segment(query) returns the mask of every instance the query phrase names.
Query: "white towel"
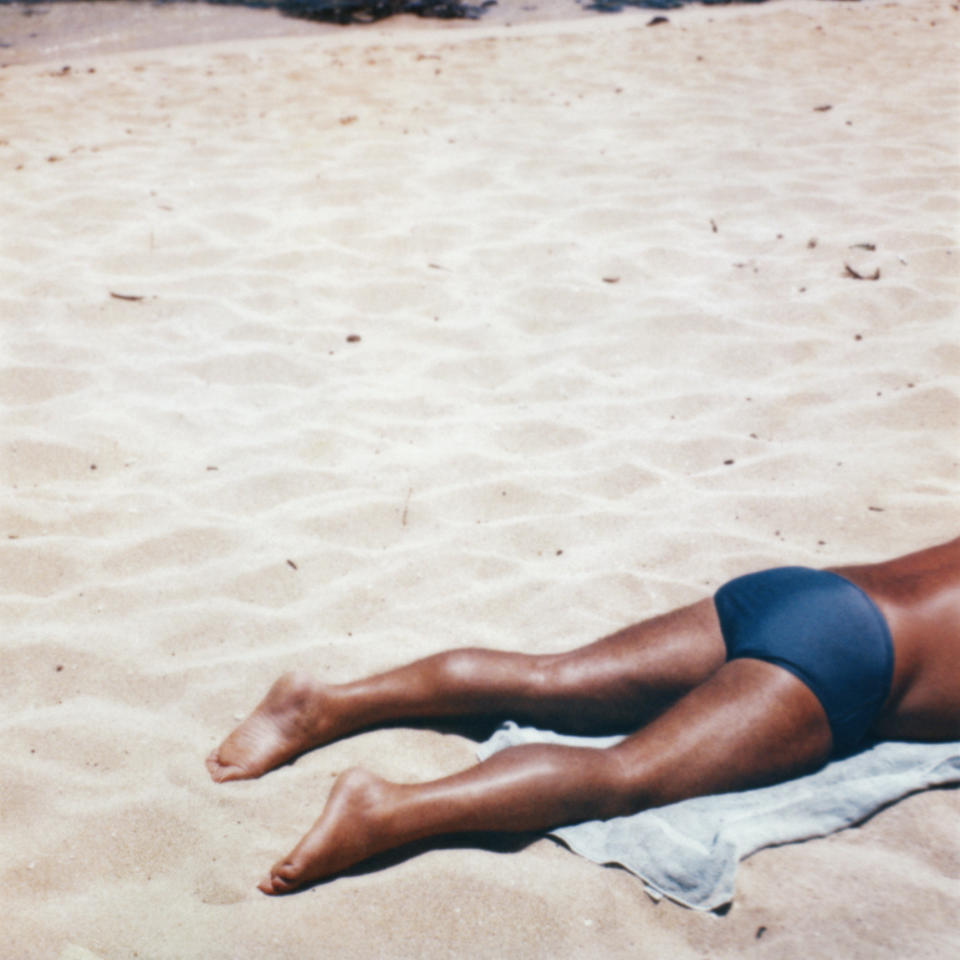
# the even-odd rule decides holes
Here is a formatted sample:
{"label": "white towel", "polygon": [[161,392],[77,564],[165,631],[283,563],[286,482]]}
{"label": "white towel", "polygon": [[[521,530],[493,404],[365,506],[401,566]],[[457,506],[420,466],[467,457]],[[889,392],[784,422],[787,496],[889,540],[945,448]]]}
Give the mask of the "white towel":
{"label": "white towel", "polygon": [[[830,834],[860,822],[884,806],[907,795],[932,786],[960,782],[960,742],[938,743],[883,742],[845,759],[833,761],[815,773],[769,787],[733,793],[700,797],[610,820],[585,822],[548,831],[576,852],[596,862],[620,864],[641,878],[652,896],[664,896],[695,909],[714,910],[733,901],[736,863],[762,848]],[[603,748],[618,743],[621,737],[573,737],[507,723],[477,749],[481,760],[506,747],[527,743],[543,742]]]}

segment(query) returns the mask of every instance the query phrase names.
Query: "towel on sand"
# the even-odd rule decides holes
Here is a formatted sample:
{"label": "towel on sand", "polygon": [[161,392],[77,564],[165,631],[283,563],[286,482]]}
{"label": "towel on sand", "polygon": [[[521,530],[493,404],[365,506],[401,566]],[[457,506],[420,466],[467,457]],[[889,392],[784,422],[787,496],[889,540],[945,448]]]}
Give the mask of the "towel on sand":
{"label": "towel on sand", "polygon": [[[598,863],[618,863],[640,877],[653,897],[666,896],[688,907],[711,911],[732,902],[737,862],[765,847],[826,835],[858,823],[889,803],[928,787],[960,782],[960,742],[934,743],[883,742],[845,759],[836,760],[813,774],[765,788],[700,797],[606,821],[590,821],[548,831],[574,851]],[[573,737],[507,723],[477,749],[481,760],[508,746],[536,742],[595,747],[615,745],[622,737]]]}

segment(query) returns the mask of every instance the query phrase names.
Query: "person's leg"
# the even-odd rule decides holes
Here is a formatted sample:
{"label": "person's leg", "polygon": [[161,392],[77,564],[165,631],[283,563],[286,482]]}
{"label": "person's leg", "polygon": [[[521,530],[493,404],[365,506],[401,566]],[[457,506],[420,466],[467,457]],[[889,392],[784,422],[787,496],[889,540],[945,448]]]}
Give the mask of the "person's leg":
{"label": "person's leg", "polygon": [[546,745],[527,745],[504,750],[469,770],[423,784],[394,784],[361,770],[348,771],[336,782],[321,817],[288,856],[276,864],[259,886],[265,893],[282,893],[343,870],[375,854],[432,836],[475,831],[532,831],[589,819],[605,819],[703,794],[744,788],[785,779],[818,766],[828,757],[832,743],[828,720],[817,698],[801,681],[782,668],[754,659],[733,660],[638,733],[607,750]]}
{"label": "person's leg", "polygon": [[492,716],[522,719],[570,731],[633,730],[713,674],[725,661],[725,648],[712,598],[627,628],[583,648],[562,654],[538,656],[479,649],[451,650],[354,683],[324,686],[302,671],[281,676],[251,715],[207,758],[208,769],[216,781],[257,777],[307,750],[373,724],[406,719],[463,716]]}

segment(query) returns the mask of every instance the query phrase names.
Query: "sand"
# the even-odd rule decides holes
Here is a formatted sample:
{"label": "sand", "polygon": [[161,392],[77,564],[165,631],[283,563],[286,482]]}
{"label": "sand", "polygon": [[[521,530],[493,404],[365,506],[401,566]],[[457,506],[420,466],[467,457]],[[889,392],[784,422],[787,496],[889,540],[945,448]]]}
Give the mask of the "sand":
{"label": "sand", "polygon": [[455,645],[558,651],[709,592],[729,576],[767,564],[869,561],[938,542],[958,533],[958,29],[960,13],[945,1],[836,3],[787,0],[759,8],[687,9],[648,29],[645,16],[524,24],[421,25],[222,42],[19,64],[0,70],[0,469],[2,958],[623,957],[938,958],[956,951],[960,895],[959,792],[945,789],[911,797],[839,836],[759,853],[741,865],[735,906],[722,918],[651,901],[629,873],[588,863],[545,838],[495,845],[435,844],[282,900],[263,897],[253,884],[313,821],[337,772],[356,764],[407,781],[435,777],[473,763],[473,741],[457,732],[397,727],[348,738],[254,783],[212,784],[202,759],[284,670],[299,665],[340,681]]}

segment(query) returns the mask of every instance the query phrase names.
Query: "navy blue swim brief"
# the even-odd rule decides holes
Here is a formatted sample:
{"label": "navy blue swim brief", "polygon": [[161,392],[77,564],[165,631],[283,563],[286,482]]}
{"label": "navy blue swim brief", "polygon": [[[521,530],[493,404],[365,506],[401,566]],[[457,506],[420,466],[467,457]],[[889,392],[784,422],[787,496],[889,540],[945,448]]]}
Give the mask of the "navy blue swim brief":
{"label": "navy blue swim brief", "polygon": [[889,626],[877,606],[862,589],[836,573],[799,567],[781,567],[732,579],[716,592],[715,602],[729,659],[754,658],[780,665],[803,681],[819,699],[827,715],[833,737],[833,754],[849,754],[863,742],[889,695],[892,681],[894,656]]}

